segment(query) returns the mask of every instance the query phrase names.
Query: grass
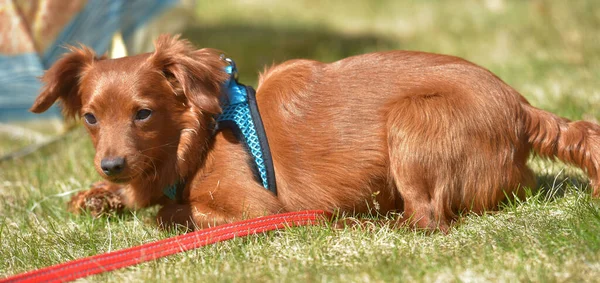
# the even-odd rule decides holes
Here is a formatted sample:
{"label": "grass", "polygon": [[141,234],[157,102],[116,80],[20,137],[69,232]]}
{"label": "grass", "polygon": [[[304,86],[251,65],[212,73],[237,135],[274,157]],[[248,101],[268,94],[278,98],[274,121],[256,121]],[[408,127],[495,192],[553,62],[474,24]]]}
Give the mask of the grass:
{"label": "grass", "polygon": [[45,142],[58,135],[63,131],[63,126],[61,120],[56,118],[52,119],[25,121],[21,121],[10,123],[0,122],[0,161],[3,156],[19,150],[26,146],[34,145]]}
{"label": "grass", "polygon": [[[422,50],[461,56],[490,69],[522,93],[534,105],[569,118],[596,121],[600,120],[600,82],[597,76],[600,69],[600,5],[594,1],[384,1],[261,1],[240,1],[200,2],[193,13],[197,20],[182,32],[199,46],[209,46],[226,50],[242,69],[242,81],[256,82],[256,71],[273,62],[299,57],[329,61],[369,51],[389,49]],[[599,281],[600,275],[600,204],[589,197],[586,180],[580,171],[563,165],[532,158],[530,163],[538,175],[541,188],[521,203],[508,203],[498,212],[481,216],[465,215],[448,235],[429,235],[404,229],[394,230],[383,228],[333,230],[328,227],[297,228],[230,241],[87,279],[91,281],[121,282],[206,281],[266,281],[375,282],[386,281],[463,282],[498,281]],[[93,148],[83,129],[76,129],[57,142],[25,158],[0,163],[0,277],[99,253],[120,249],[175,235],[174,231],[160,231],[153,225],[155,208],[108,218],[94,219],[86,215],[76,216],[67,212],[65,203],[74,191],[83,189],[98,179],[92,164]],[[2,139],[0,152],[9,148]]]}

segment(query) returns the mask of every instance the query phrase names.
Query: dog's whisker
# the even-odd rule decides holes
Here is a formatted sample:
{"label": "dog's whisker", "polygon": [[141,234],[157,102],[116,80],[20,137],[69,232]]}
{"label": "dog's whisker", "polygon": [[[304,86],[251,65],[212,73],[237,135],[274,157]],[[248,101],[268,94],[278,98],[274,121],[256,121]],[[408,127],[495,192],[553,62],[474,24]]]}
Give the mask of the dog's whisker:
{"label": "dog's whisker", "polygon": [[[159,149],[165,147],[167,147],[177,144],[177,142],[171,142],[161,145],[157,146],[144,149],[139,151],[140,152],[144,152],[155,149]],[[177,146],[172,146],[175,147]]]}
{"label": "dog's whisker", "polygon": [[[135,169],[134,173],[136,173],[133,178],[137,178],[143,175],[145,175],[145,176],[148,180],[150,177],[146,171],[141,168],[137,167],[135,167]],[[134,169],[133,167],[132,169]]]}
{"label": "dog's whisker", "polygon": [[[158,172],[157,167],[154,161],[154,158],[151,157],[147,155],[141,153],[137,153],[141,156],[146,158],[142,161],[146,164],[153,165],[151,166],[152,168],[154,173],[152,179],[154,181],[158,179]],[[147,175],[148,178],[150,178],[150,175]],[[149,163],[147,162],[148,160],[149,162]],[[146,167],[146,165],[143,166]],[[158,159],[157,161],[159,161]]]}

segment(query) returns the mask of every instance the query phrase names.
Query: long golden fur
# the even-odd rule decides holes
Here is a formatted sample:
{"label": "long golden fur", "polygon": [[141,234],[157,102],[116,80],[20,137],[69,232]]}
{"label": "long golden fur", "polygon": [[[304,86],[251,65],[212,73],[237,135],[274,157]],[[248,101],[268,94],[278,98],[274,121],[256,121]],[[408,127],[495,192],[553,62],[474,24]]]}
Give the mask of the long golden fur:
{"label": "long golden fur", "polygon": [[[214,116],[221,111],[219,103],[220,87],[227,78],[219,51],[208,49],[196,50],[188,41],[161,35],[156,42],[156,52],[112,60],[95,58],[93,52],[85,48],[74,48],[42,76],[45,87],[30,110],[42,113],[58,99],[68,117],[92,115],[97,123],[86,125],[97,152],[95,162],[98,172],[107,180],[73,197],[70,206],[75,211],[82,209],[103,210],[102,206],[90,206],[90,200],[100,195],[116,197],[128,208],[139,208],[159,204],[163,206],[157,217],[160,225],[182,224],[191,227],[204,227],[247,217],[306,209],[338,210],[351,213],[400,211],[404,216],[397,221],[421,228],[447,230],[460,213],[493,210],[507,197],[523,196],[523,187],[535,187],[535,177],[526,164],[532,150],[545,157],[556,158],[584,169],[590,177],[594,197],[600,196],[600,126],[586,121],[572,122],[531,106],[520,94],[490,72],[461,58],[418,52],[398,51],[380,52],[351,57],[329,64],[308,60],[294,60],[269,68],[260,77],[257,99],[273,157],[278,190],[276,197],[255,180],[248,153],[231,132],[225,129],[212,136]],[[163,195],[163,188],[179,180],[186,182],[182,203],[176,203]],[[116,157],[124,158],[126,167],[117,174],[106,175],[101,162]],[[151,116],[139,120],[141,109],[151,110]]]}

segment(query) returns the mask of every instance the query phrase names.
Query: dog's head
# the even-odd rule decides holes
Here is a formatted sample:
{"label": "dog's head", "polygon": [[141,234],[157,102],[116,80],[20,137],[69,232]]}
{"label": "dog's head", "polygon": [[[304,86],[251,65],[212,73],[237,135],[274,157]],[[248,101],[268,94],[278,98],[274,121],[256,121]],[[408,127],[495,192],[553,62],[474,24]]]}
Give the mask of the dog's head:
{"label": "dog's head", "polygon": [[30,110],[36,113],[45,112],[57,99],[61,102],[64,115],[69,118],[81,117],[91,137],[96,150],[95,167],[102,176],[112,182],[128,182],[136,178],[154,178],[162,166],[176,167],[177,174],[184,177],[189,166],[187,160],[190,149],[205,145],[213,115],[221,111],[219,104],[220,87],[227,78],[224,67],[227,63],[220,59],[220,53],[211,49],[196,49],[187,41],[163,35],[155,41],[155,52],[116,59],[97,58],[91,50],[85,47],[78,48],[70,47],[71,51],[54,64],[41,78],[45,86]]}

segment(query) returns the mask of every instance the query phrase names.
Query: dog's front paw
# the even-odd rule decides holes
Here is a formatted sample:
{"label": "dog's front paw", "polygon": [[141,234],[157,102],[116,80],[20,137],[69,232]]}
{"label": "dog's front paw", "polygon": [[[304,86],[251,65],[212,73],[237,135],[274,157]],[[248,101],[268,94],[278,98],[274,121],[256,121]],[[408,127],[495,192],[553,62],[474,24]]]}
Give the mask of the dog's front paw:
{"label": "dog's front paw", "polygon": [[68,205],[69,211],[76,213],[83,211],[89,211],[90,214],[95,217],[99,217],[103,215],[107,215],[115,213],[119,213],[123,211],[124,207],[122,199],[114,190],[110,190],[110,184],[106,184],[105,182],[98,182],[93,184],[90,190],[80,192],[72,197]]}

